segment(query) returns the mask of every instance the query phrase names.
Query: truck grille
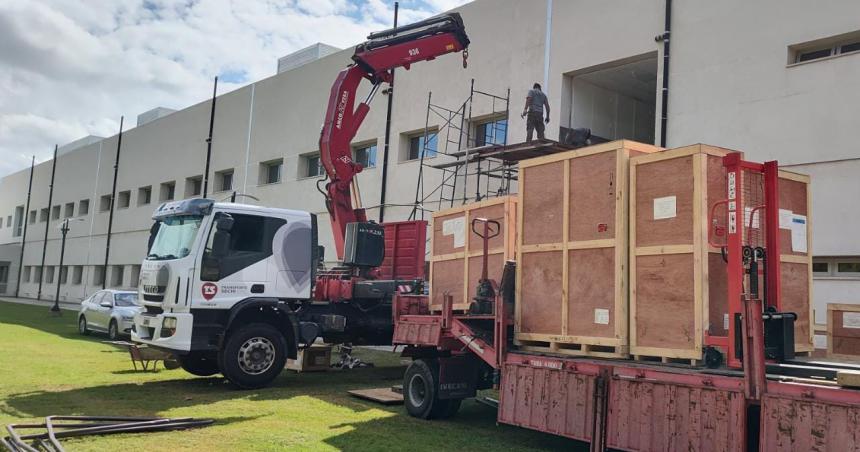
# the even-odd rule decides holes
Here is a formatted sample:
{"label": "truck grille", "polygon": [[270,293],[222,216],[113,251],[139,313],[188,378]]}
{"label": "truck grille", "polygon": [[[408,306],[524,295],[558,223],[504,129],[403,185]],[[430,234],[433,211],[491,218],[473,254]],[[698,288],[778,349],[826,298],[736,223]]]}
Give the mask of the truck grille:
{"label": "truck grille", "polygon": [[144,301],[157,302],[163,302],[164,299],[164,295],[153,295],[144,293],[143,296]]}

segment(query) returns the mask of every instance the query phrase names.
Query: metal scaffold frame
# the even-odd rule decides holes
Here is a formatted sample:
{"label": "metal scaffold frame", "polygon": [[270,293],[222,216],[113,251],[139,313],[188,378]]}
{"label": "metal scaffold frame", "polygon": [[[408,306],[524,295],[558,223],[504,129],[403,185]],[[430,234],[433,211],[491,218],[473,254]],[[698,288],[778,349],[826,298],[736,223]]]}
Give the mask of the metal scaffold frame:
{"label": "metal scaffold frame", "polygon": [[[516,181],[516,167],[508,161],[483,155],[479,152],[492,148],[506,145],[509,120],[510,88],[506,89],[505,97],[476,89],[472,78],[468,97],[454,109],[449,108],[433,103],[433,92],[428,92],[427,109],[419,159],[420,163],[414,205],[410,219],[424,218],[424,204],[438,193],[437,209],[454,206],[456,200],[463,204],[493,196],[501,196],[510,193],[512,179]],[[440,183],[428,192],[425,186],[425,167],[443,171]],[[477,98],[488,100],[491,106],[489,114],[480,114],[478,121],[473,116],[473,106]],[[469,176],[477,176],[474,196],[470,198],[468,191]],[[446,161],[431,163],[427,160],[432,156],[446,156]],[[441,120],[440,126],[431,125],[431,119]],[[485,126],[480,137],[477,132],[478,126]],[[498,185],[491,190],[491,180],[497,181]],[[443,146],[440,150],[440,137],[444,137]],[[475,163],[475,167],[471,172],[468,165]],[[458,198],[458,183],[462,187]],[[482,188],[481,176],[485,176]]]}

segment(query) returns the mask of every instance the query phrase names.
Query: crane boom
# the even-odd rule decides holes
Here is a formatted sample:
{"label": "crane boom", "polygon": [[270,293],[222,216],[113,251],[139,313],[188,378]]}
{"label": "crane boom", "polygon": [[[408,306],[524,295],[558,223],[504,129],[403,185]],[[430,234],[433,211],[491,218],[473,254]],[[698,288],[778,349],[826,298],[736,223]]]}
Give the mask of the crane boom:
{"label": "crane boom", "polygon": [[[339,73],[332,87],[319,143],[321,160],[329,180],[325,189],[326,206],[330,216],[338,259],[343,257],[346,224],[366,221],[366,214],[361,206],[353,206],[351,186],[356,175],[364,168],[352,159],[351,142],[369,111],[369,103],[382,83],[390,83],[393,69],[400,67],[408,69],[415,62],[431,60],[442,55],[466,50],[469,44],[462,19],[458,13],[448,13],[405,26],[369,34],[367,42],[357,46],[352,57],[353,63]],[[373,83],[370,92],[365,100],[355,107],[356,91],[364,78]]]}

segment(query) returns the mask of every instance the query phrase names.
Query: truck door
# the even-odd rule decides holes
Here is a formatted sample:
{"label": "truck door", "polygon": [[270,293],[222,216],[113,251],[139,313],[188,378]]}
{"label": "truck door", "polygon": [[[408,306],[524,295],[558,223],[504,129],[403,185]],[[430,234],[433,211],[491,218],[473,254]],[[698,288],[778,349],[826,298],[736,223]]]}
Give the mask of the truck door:
{"label": "truck door", "polygon": [[[274,265],[271,258],[273,254],[272,240],[276,231],[287,222],[283,219],[257,215],[221,212],[217,214],[209,231],[205,248],[201,256],[199,277],[195,282],[193,289],[192,305],[218,309],[227,309],[240,300],[254,296],[276,296],[275,281],[270,277],[269,266]],[[219,237],[219,218],[232,218],[229,230],[222,230]]]}

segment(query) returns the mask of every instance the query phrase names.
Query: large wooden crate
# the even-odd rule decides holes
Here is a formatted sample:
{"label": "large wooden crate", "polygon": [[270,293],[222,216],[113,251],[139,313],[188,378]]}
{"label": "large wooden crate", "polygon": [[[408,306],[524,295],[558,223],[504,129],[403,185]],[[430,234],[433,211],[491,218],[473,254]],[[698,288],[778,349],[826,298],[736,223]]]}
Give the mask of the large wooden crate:
{"label": "large wooden crate", "polygon": [[471,221],[476,218],[484,218],[497,221],[501,224],[500,234],[489,241],[488,277],[500,281],[505,260],[515,259],[517,196],[504,196],[433,213],[431,248],[430,290],[431,310],[441,310],[443,295],[448,292],[454,298],[454,310],[467,310],[476,291],[482,268],[483,240],[471,230]]}
{"label": "large wooden crate", "polygon": [[725,198],[726,177],[721,158],[731,150],[703,145],[693,145],[656,154],[632,158],[630,164],[631,201],[630,206],[631,229],[630,234],[630,353],[637,357],[696,360],[701,359],[705,331],[718,336],[727,336],[727,274],[718,248],[710,247],[707,240],[709,206]]}
{"label": "large wooden crate", "polygon": [[628,196],[628,164],[630,156],[658,152],[660,148],[630,141],[615,141],[554,155],[521,161],[519,173],[518,267],[516,288],[515,339],[521,347],[553,352],[594,356],[628,356],[628,291],[627,278]]}
{"label": "large wooden crate", "polygon": [[814,350],[813,306],[812,298],[811,209],[811,189],[809,176],[781,170],[779,174],[780,236],[781,283],[782,283],[781,295],[782,311],[796,313],[798,317],[795,323],[795,352],[810,353]]}
{"label": "large wooden crate", "polygon": [[854,360],[860,360],[860,305],[856,304],[841,304],[829,303],[827,306],[827,357],[830,358]]}

